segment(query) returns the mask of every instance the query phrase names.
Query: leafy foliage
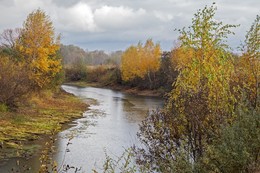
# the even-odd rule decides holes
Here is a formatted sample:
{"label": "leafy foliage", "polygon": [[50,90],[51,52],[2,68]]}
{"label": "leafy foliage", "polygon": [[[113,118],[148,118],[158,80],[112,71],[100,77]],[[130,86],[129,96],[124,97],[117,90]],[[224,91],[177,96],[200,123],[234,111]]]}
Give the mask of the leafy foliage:
{"label": "leafy foliage", "polygon": [[178,133],[180,142],[183,140],[188,140],[186,144],[189,149],[192,160],[197,161],[199,157],[203,154],[205,145],[211,136],[216,133],[220,125],[231,120],[236,99],[232,91],[231,81],[234,70],[231,54],[227,51],[228,45],[224,44],[228,34],[231,34],[230,28],[235,27],[234,25],[223,25],[222,22],[215,22],[214,17],[216,8],[214,6],[208,7],[207,6],[202,10],[198,11],[192,21],[191,29],[187,31],[184,29],[180,31],[180,47],[174,52],[177,59],[175,59],[179,73],[177,80],[174,85],[175,87],[170,94],[170,95],[167,107],[167,111],[173,112],[174,120],[174,125],[177,129],[176,135]]}
{"label": "leafy foliage", "polygon": [[49,84],[51,80],[61,69],[61,61],[59,56],[56,56],[57,52],[59,49],[59,37],[55,38],[54,27],[53,29],[52,23],[49,18],[42,10],[37,10],[28,15],[28,16],[21,31],[21,34],[19,38],[16,43],[16,47],[20,53],[20,57],[21,61],[27,64],[28,72],[31,80],[33,80],[36,86],[41,88]]}
{"label": "leafy foliage", "polygon": [[251,103],[253,107],[259,107],[260,105],[259,101],[260,85],[260,16],[257,16],[246,36],[245,42],[242,48],[243,54],[241,58],[239,58],[236,69],[236,77],[238,84],[243,90],[247,90],[248,96],[247,96]]}
{"label": "leafy foliage", "polygon": [[208,146],[206,156],[202,165],[202,168],[207,171],[219,172],[228,173],[234,173],[239,172],[243,173],[256,172],[260,170],[260,164],[259,160],[260,152],[260,130],[259,126],[260,120],[260,111],[259,107],[256,109],[252,107],[249,102],[243,101],[237,109],[236,114],[237,115],[236,119],[232,124],[225,126],[221,127],[221,134],[220,138],[215,139],[214,143]]}
{"label": "leafy foliage", "polygon": [[10,107],[14,107],[17,101],[18,101],[30,92],[31,88],[30,83],[31,85],[31,82],[27,74],[27,71],[21,63],[14,63],[9,57],[0,55],[0,84],[1,82],[0,89],[0,103],[6,104],[6,105]]}
{"label": "leafy foliage", "polygon": [[161,51],[159,43],[155,45],[151,39],[149,39],[144,46],[140,43],[136,46],[132,46],[127,49],[122,56],[121,68],[122,74],[122,79],[125,81],[129,81],[133,80],[138,77],[144,79],[146,75],[147,76],[148,76],[150,84],[152,84],[152,76],[155,72],[159,70],[160,66],[160,59]]}
{"label": "leafy foliage", "polygon": [[178,75],[178,71],[175,69],[177,63],[174,62],[175,57],[173,57],[174,51],[176,50],[171,50],[173,51],[167,52],[166,51],[162,53],[161,58],[160,68],[158,72],[156,72],[155,77],[156,78],[154,83],[155,88],[163,89],[166,93],[170,92],[172,89],[172,85],[176,80]]}
{"label": "leafy foliage", "polygon": [[[184,29],[180,30],[180,45],[172,51],[172,67],[174,65],[179,74],[174,85],[174,89],[170,92],[167,104],[164,110],[149,114],[146,120],[140,126],[139,138],[145,147],[140,149],[136,149],[138,164],[149,164],[150,167],[157,172],[251,172],[255,172],[259,171],[259,100],[259,15],[247,34],[242,56],[234,60],[233,55],[229,52],[229,48],[225,41],[228,35],[234,33],[230,30],[235,25],[225,25],[221,22],[217,22],[214,18],[216,9],[214,5],[198,11],[192,21],[192,25],[188,30]],[[240,100],[245,97],[247,99]]]}
{"label": "leafy foliage", "polygon": [[0,102],[5,104],[13,108],[19,100],[36,89],[40,89],[45,87],[52,88],[60,84],[60,79],[62,79],[61,66],[61,57],[58,53],[59,47],[59,37],[55,38],[54,27],[53,29],[52,23],[47,15],[42,10],[37,10],[29,14],[22,29],[14,29],[16,30],[9,29],[4,31],[1,35],[1,42],[2,40],[0,55],[0,83],[1,81],[0,91],[1,95]]}

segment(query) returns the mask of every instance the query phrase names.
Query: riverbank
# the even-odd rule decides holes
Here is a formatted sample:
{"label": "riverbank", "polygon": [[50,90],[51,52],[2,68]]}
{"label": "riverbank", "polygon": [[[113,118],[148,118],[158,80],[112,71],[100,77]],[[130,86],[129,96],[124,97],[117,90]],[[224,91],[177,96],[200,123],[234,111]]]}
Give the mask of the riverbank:
{"label": "riverbank", "polygon": [[62,125],[74,119],[82,117],[83,112],[87,110],[87,104],[82,102],[83,101],[72,95],[61,90],[55,93],[48,91],[41,92],[34,95],[29,99],[19,104],[17,109],[13,111],[0,112],[0,160],[4,158],[18,157],[31,150],[36,148],[25,147],[23,144],[29,143],[35,140],[47,135],[51,135],[54,131],[58,131],[61,129]]}
{"label": "riverbank", "polygon": [[95,83],[91,82],[92,83],[81,81],[77,81],[79,82],[68,82],[64,84],[68,85],[82,87],[90,87],[105,88],[120,91],[129,94],[137,95],[142,96],[162,97],[165,93],[166,92],[158,90],[140,89],[136,87],[132,87],[120,85],[104,85],[99,83]]}

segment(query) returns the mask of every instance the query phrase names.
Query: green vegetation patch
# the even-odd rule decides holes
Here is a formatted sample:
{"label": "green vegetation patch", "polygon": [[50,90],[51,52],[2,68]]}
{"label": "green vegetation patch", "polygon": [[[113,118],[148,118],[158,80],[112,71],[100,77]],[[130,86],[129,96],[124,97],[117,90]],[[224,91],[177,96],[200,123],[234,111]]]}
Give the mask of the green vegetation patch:
{"label": "green vegetation patch", "polygon": [[2,155],[1,153],[0,158],[4,158],[8,155],[13,152],[8,150],[16,149],[25,150],[20,152],[25,153],[26,148],[22,147],[24,142],[37,139],[42,135],[49,134],[56,130],[60,130],[62,125],[63,124],[70,121],[74,118],[78,118],[82,116],[83,112],[87,109],[87,105],[79,99],[72,95],[61,91],[55,94],[48,91],[45,91],[33,96],[28,100],[21,104],[21,102],[19,106],[15,112],[7,111],[1,112],[0,121],[0,151],[6,154]]}
{"label": "green vegetation patch", "polygon": [[7,112],[8,110],[8,106],[4,104],[1,104],[0,102],[0,112]]}

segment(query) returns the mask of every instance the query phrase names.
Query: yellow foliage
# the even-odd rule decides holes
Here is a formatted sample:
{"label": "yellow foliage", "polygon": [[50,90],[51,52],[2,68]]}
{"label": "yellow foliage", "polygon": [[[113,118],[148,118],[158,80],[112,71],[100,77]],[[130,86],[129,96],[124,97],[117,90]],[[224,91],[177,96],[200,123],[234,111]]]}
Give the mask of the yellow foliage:
{"label": "yellow foliage", "polygon": [[229,113],[233,111],[235,100],[234,94],[230,92],[233,90],[231,85],[232,77],[234,70],[233,60],[232,55],[225,49],[228,47],[223,40],[228,34],[232,33],[229,29],[235,25],[223,25],[222,22],[217,22],[213,19],[216,9],[212,6],[199,11],[198,12],[193,20],[193,25],[190,30],[187,31],[184,29],[180,31],[180,38],[181,45],[173,51],[173,63],[177,64],[176,68],[179,72],[179,75],[175,84],[176,88],[172,92],[171,101],[181,104],[178,106],[183,108],[184,104],[180,98],[184,95],[194,96],[198,95],[206,99],[208,108],[212,114],[218,113],[219,114],[224,113]]}
{"label": "yellow foliage", "polygon": [[[177,63],[177,70],[179,70],[179,75],[175,84],[176,88],[172,92],[172,98],[176,103],[180,103],[180,106],[185,106],[180,101],[180,98],[183,97],[183,94],[189,94],[190,96],[194,96],[200,93],[204,93],[204,97],[206,97],[208,107],[212,113],[221,112],[232,112],[233,108],[234,108],[235,98],[231,91],[232,90],[231,85],[232,76],[234,72],[233,59],[227,54],[225,55],[221,52],[217,50],[214,50],[214,48],[201,50],[197,49],[190,50],[191,48],[182,47],[177,50],[175,56],[178,56],[178,58],[173,58]],[[210,52],[214,51],[214,54],[208,54],[208,50]],[[201,57],[201,52],[204,54]]]}
{"label": "yellow foliage", "polygon": [[155,45],[151,39],[149,39],[144,46],[140,43],[136,46],[131,46],[126,50],[122,56],[121,68],[122,74],[122,79],[125,81],[130,81],[137,77],[143,78],[147,75],[149,76],[150,74],[155,72],[159,70],[160,66],[160,59],[161,51],[159,43]]}
{"label": "yellow foliage", "polygon": [[181,139],[187,139],[187,135],[190,149],[193,153],[194,160],[196,160],[204,150],[204,145],[209,137],[218,133],[222,124],[232,121],[234,118],[234,107],[236,103],[236,98],[234,93],[234,89],[232,84],[234,72],[233,57],[227,50],[228,46],[225,44],[225,40],[230,33],[233,33],[229,29],[235,26],[231,25],[225,25],[221,22],[214,21],[215,7],[211,6],[198,11],[192,21],[192,26],[187,30],[180,30],[180,46],[172,51],[172,62],[178,71],[179,73],[173,89],[170,94],[166,108],[166,112],[174,113],[173,123]]}
{"label": "yellow foliage", "polygon": [[239,82],[243,90],[247,91],[248,98],[251,103],[253,107],[259,107],[260,105],[260,16],[257,15],[257,16],[246,36],[244,48],[243,52],[244,52],[238,64],[238,68],[237,68],[239,73],[238,78],[239,76]]}
{"label": "yellow foliage", "polygon": [[236,78],[239,85],[248,95],[248,98],[254,107],[260,106],[259,100],[260,94],[260,58],[259,53],[258,51],[258,56],[251,56],[247,53],[244,53],[242,57],[240,58],[236,69],[237,69],[237,71]]}
{"label": "yellow foliage", "polygon": [[138,63],[140,61],[140,57],[138,55],[138,51],[136,47],[132,46],[126,50],[122,56],[121,69],[122,73],[122,77],[124,81],[128,81],[133,79],[135,76],[132,74],[137,74],[139,73],[138,69],[139,69],[137,65],[135,64]]}
{"label": "yellow foliage", "polygon": [[57,52],[60,48],[59,43],[59,37],[55,38],[54,27],[53,29],[52,23],[47,15],[41,10],[37,10],[37,11],[30,13],[25,22],[22,30],[20,39],[17,40],[16,46],[18,50],[22,56],[22,61],[24,61],[28,66],[30,79],[33,80],[38,87],[43,87],[47,85],[51,80],[61,69],[61,60],[57,56]]}

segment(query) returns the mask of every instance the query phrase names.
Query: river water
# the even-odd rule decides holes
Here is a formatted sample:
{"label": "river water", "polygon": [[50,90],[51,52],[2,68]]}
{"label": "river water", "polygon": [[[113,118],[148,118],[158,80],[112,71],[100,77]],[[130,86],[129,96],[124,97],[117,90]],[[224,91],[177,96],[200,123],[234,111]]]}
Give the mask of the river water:
{"label": "river water", "polygon": [[[120,156],[126,148],[139,144],[136,134],[139,128],[138,124],[145,118],[148,112],[162,107],[163,103],[162,99],[155,97],[136,96],[113,90],[90,87],[79,87],[63,85],[62,87],[64,90],[77,96],[90,105],[89,109],[83,115],[83,117],[72,122],[69,128],[57,134],[57,140],[55,145],[56,151],[54,159],[60,166],[69,164],[71,166],[81,168],[81,172],[90,172],[94,168],[100,172],[105,158],[105,153],[112,157]],[[20,162],[33,166],[32,172],[37,169],[38,161],[37,156],[28,160],[21,160]],[[0,171],[1,173],[11,169],[15,164],[17,159],[12,159],[3,166],[0,166]],[[68,142],[72,143],[67,146]]]}

